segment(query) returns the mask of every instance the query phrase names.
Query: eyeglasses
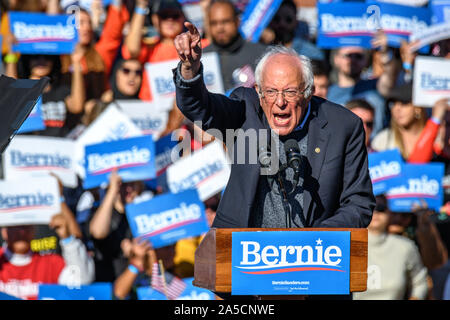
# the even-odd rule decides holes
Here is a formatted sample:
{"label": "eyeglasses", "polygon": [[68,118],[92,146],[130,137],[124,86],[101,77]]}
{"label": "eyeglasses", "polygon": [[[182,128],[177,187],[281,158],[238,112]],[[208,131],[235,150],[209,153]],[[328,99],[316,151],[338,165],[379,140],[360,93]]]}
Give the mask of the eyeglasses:
{"label": "eyeglasses", "polygon": [[127,68],[123,67],[122,69],[121,67],[121,70],[125,75],[134,74],[138,76],[141,76],[142,74],[142,69],[134,70]]}
{"label": "eyeglasses", "polygon": [[304,94],[308,88],[307,86],[303,91],[300,91],[296,89],[286,89],[281,91],[273,89],[268,89],[261,91],[260,92],[260,96],[265,99],[269,102],[271,102],[275,101],[280,93],[281,93],[284,100],[291,102],[297,101],[297,100],[299,96]]}

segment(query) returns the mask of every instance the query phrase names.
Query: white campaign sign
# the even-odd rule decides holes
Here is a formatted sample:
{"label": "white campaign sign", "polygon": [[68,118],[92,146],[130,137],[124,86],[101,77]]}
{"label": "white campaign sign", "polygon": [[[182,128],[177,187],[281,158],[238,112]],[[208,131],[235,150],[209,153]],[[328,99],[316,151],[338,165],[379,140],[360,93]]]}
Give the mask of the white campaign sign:
{"label": "white campaign sign", "polygon": [[158,138],[160,133],[166,128],[171,108],[167,108],[167,105],[161,104],[157,104],[152,102],[136,100],[120,100],[116,102],[119,106],[121,111],[129,117],[137,127],[141,130],[143,134],[152,134],[155,140]]}
{"label": "white campaign sign", "polygon": [[450,60],[442,58],[418,56],[415,60],[414,66],[413,89],[413,104],[417,106],[428,107],[433,107],[435,102],[443,98],[450,98]]}
{"label": "white campaign sign", "polygon": [[33,136],[16,136],[5,151],[3,164],[5,180],[24,179],[30,176],[46,176],[50,173],[54,174],[60,179],[64,186],[75,188],[77,185],[77,179],[74,168],[74,148],[75,142],[69,139],[61,138]]}
{"label": "white campaign sign", "polygon": [[131,119],[121,111],[114,104],[110,104],[100,115],[78,138],[75,143],[75,171],[83,180],[85,176],[84,163],[84,154],[85,146],[88,145],[117,140],[124,138],[136,137],[142,135],[142,131],[133,123]]}
{"label": "white campaign sign", "polygon": [[193,154],[185,158],[182,158],[167,168],[167,181],[171,192],[176,193],[188,189],[197,189],[200,199],[204,201],[222,190],[227,185],[231,170],[228,159],[224,151],[221,143],[216,141],[209,144],[202,149],[194,152]]}
{"label": "white campaign sign", "polygon": [[27,178],[26,181],[22,180],[16,180],[0,181],[0,226],[26,225],[41,224],[47,224],[51,221],[52,216],[61,212],[61,206],[59,188],[56,178],[49,176],[45,177]]}
{"label": "white campaign sign", "polygon": [[427,45],[437,42],[441,40],[448,39],[450,38],[450,22],[445,22],[447,23],[442,23],[434,25],[429,26],[429,27],[419,31],[410,35],[409,40],[410,43],[417,41],[417,43],[412,45],[411,50],[416,51],[421,48]]}
{"label": "white campaign sign", "polygon": [[[147,63],[145,66],[154,103],[160,104],[164,107],[171,108],[175,99],[175,86],[173,79],[172,69],[177,67],[179,60],[179,59],[156,63]],[[203,73],[204,81],[209,91],[216,93],[224,93],[224,89],[222,79],[220,68],[219,58],[217,53],[211,52],[213,53],[206,53],[202,55]]]}

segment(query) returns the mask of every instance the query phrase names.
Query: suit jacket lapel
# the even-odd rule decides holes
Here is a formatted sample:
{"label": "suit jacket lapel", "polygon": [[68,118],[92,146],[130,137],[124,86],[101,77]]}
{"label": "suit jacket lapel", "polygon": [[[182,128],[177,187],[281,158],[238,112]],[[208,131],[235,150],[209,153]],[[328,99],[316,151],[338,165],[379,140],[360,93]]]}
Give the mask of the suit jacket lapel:
{"label": "suit jacket lapel", "polygon": [[308,143],[307,156],[310,167],[310,171],[305,173],[305,177],[304,208],[304,213],[308,222],[308,215],[310,208],[313,194],[317,192],[318,182],[325,157],[330,134],[326,127],[327,121],[322,109],[317,108],[321,102],[311,101],[312,111],[312,116],[310,120],[308,132]]}

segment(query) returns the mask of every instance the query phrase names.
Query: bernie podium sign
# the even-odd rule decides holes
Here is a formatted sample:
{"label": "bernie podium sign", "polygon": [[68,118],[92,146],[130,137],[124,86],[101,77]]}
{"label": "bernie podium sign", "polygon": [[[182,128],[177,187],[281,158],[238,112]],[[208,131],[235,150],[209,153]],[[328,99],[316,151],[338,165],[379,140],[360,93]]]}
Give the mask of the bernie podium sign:
{"label": "bernie podium sign", "polygon": [[304,295],[327,294],[350,294],[350,231],[299,231],[295,232],[267,231],[265,232],[236,232],[232,234],[232,283],[231,294],[236,295]]}

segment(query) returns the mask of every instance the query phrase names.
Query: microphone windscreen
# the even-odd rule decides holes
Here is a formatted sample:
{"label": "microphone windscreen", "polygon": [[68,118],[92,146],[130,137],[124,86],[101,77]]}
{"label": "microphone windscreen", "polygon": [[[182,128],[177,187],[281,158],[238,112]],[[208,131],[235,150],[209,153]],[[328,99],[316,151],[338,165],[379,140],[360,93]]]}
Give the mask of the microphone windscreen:
{"label": "microphone windscreen", "polygon": [[284,144],[284,148],[286,153],[292,152],[293,151],[297,153],[300,153],[300,149],[298,145],[298,142],[294,139],[288,139]]}

